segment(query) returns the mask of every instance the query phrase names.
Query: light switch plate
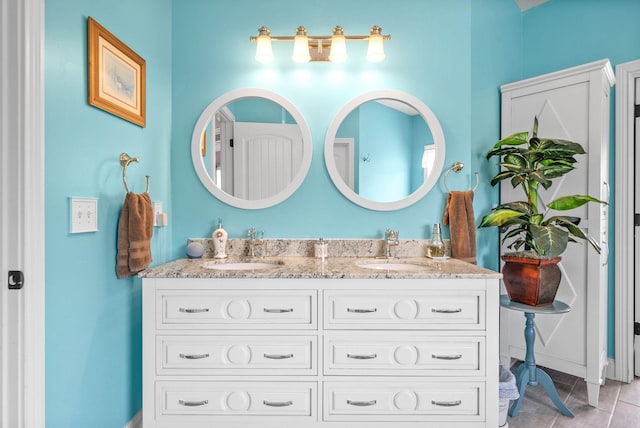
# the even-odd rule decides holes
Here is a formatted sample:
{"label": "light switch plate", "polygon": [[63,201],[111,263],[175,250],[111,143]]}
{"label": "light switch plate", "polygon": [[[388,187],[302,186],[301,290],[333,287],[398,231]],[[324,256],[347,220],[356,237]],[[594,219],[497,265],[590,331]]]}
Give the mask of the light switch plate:
{"label": "light switch plate", "polygon": [[70,200],[70,233],[79,233],[94,232],[98,231],[98,198],[80,198],[72,197]]}
{"label": "light switch plate", "polygon": [[163,210],[162,202],[155,201],[157,202],[153,202],[154,217],[154,221],[153,225],[156,226],[158,226],[158,215],[161,214],[162,214]]}

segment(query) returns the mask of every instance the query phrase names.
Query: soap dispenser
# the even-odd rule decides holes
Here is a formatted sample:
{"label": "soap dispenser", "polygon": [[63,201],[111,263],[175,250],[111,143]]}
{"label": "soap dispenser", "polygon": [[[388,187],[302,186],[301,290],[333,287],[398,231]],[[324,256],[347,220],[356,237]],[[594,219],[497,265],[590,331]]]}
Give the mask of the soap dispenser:
{"label": "soap dispenser", "polygon": [[214,258],[221,259],[227,258],[226,249],[227,240],[228,236],[227,232],[223,228],[222,224],[222,220],[220,217],[218,220],[218,225],[217,229],[213,232],[212,236],[214,248]]}
{"label": "soap dispenser", "polygon": [[431,240],[427,248],[427,256],[433,258],[440,258],[445,257],[445,247],[444,243],[442,239],[441,229],[441,225],[437,223],[433,225],[433,235]]}

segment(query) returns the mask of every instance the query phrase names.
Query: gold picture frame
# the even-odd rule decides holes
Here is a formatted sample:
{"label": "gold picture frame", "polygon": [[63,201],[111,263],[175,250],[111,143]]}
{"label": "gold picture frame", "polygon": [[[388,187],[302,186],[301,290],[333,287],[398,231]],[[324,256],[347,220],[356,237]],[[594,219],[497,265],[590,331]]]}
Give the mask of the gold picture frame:
{"label": "gold picture frame", "polygon": [[92,18],[88,16],[88,80],[89,104],[97,107],[142,127],[146,126],[146,61]]}

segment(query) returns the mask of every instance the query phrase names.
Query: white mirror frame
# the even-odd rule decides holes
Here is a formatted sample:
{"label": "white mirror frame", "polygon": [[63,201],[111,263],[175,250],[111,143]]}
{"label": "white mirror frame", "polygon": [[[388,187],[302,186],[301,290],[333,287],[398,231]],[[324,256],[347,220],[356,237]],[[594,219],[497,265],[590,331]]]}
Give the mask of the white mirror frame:
{"label": "white mirror frame", "polygon": [[[345,197],[357,205],[373,210],[382,211],[390,211],[405,208],[415,203],[426,195],[436,183],[443,169],[445,158],[445,138],[440,123],[430,108],[414,96],[398,90],[379,90],[365,93],[349,101],[335,116],[326,133],[324,151],[327,170],[334,184]],[[432,171],[420,187],[406,198],[390,202],[377,202],[362,197],[356,193],[346,184],[339,173],[334,161],[334,142],[339,128],[344,119],[356,108],[369,101],[373,101],[379,99],[394,99],[405,103],[417,110],[429,127],[436,147],[435,152],[436,153]]]}
{"label": "white mirror frame", "polygon": [[[249,209],[260,209],[270,207],[280,203],[287,199],[297,190],[304,180],[310,168],[312,156],[312,142],[310,130],[302,115],[294,105],[285,98],[273,92],[257,88],[240,88],[226,93],[217,98],[207,106],[198,119],[193,131],[191,143],[191,151],[192,161],[197,175],[204,186],[218,199],[227,204],[238,208]],[[201,155],[201,143],[202,133],[210,120],[216,112],[229,103],[244,98],[255,98],[257,97],[267,99],[278,104],[288,111],[301,129],[303,148],[302,161],[298,173],[287,187],[277,194],[270,197],[258,200],[248,200],[235,197],[225,192],[216,186],[207,171]]]}

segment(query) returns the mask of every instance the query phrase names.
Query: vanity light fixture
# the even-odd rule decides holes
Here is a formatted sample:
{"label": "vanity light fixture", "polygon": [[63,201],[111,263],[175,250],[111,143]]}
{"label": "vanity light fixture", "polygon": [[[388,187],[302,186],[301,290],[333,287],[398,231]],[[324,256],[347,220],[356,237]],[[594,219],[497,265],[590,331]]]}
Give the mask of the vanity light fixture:
{"label": "vanity light fixture", "polygon": [[251,36],[250,40],[257,43],[255,59],[262,63],[269,63],[273,61],[273,55],[271,41],[293,41],[294,45],[292,57],[293,61],[298,63],[319,61],[342,62],[347,60],[346,41],[368,41],[367,60],[371,62],[382,62],[385,58],[383,41],[392,39],[390,35],[383,35],[381,27],[374,25],[370,30],[369,36],[346,36],[342,27],[338,26],[334,27],[331,36],[309,36],[305,27],[301,26],[297,28],[294,36],[272,36],[270,30],[265,26],[258,29],[258,36]]}

